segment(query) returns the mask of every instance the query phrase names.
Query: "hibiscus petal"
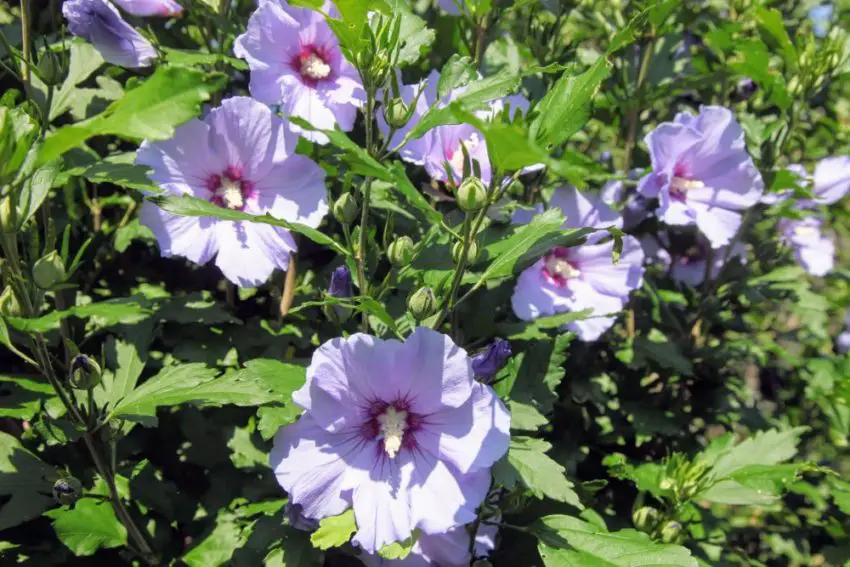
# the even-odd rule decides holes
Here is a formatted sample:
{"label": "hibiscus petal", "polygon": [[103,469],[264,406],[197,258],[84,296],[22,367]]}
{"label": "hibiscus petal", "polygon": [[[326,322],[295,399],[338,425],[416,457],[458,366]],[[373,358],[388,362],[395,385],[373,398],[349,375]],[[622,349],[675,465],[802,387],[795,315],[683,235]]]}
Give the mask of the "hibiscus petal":
{"label": "hibiscus petal", "polygon": [[490,467],[507,452],[510,439],[509,431],[511,417],[504,405],[489,387],[481,384],[475,384],[470,401],[459,408],[444,409],[428,416],[424,422],[421,431],[416,433],[417,442],[423,449],[439,456],[439,458],[452,464],[460,473],[464,474]]}
{"label": "hibiscus petal", "polygon": [[352,454],[366,450],[357,437],[351,438],[343,434],[332,434],[325,431],[308,415],[304,415],[294,424],[281,428],[275,437],[270,462],[279,483],[289,494],[290,502],[301,505],[303,514],[309,518],[317,519],[340,514],[352,504],[345,496],[343,487],[346,473],[349,469],[348,461]]}
{"label": "hibiscus petal", "polygon": [[140,214],[140,223],[151,229],[158,242],[162,256],[166,257],[177,256],[182,256],[197,264],[202,265],[211,260],[218,250],[219,245],[217,237],[216,227],[217,221],[207,217],[189,217],[175,215],[164,211],[152,203],[144,202]]}
{"label": "hibiscus petal", "polygon": [[232,222],[227,221],[217,223],[216,230],[219,246],[216,264],[228,280],[241,287],[256,287],[266,282],[275,268],[286,270],[289,264],[289,255],[297,249],[291,234],[285,229],[265,224],[246,222]]}

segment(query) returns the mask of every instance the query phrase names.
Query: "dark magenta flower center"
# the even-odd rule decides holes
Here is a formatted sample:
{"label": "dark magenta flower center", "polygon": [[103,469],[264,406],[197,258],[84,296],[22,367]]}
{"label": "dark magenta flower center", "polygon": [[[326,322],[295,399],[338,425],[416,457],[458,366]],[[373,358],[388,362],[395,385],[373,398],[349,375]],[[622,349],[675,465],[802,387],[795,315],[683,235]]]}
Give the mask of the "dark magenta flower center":
{"label": "dark magenta flower center", "polygon": [[315,87],[319,82],[328,78],[332,74],[332,69],[329,63],[330,58],[324,48],[312,45],[308,45],[302,47],[298,54],[293,58],[291,64],[293,69],[300,74],[303,82],[311,87]]}
{"label": "dark magenta flower center", "polygon": [[379,440],[383,451],[390,459],[394,459],[402,448],[409,449],[416,446],[414,433],[419,430],[422,424],[422,416],[411,411],[409,403],[402,398],[391,402],[376,400],[370,405],[367,411],[367,419],[361,427],[361,435],[368,440]]}
{"label": "dark magenta flower center", "polygon": [[549,281],[561,287],[565,286],[569,279],[577,277],[581,273],[577,263],[569,258],[570,254],[569,249],[564,247],[556,247],[544,257],[543,266],[543,272]]}
{"label": "dark magenta flower center", "polygon": [[687,199],[687,192],[691,189],[695,189],[705,187],[701,181],[694,179],[690,172],[690,168],[685,164],[680,162],[674,167],[673,177],[670,181],[669,188],[669,193],[672,199],[683,202]]}
{"label": "dark magenta flower center", "polygon": [[218,206],[234,210],[243,210],[246,200],[253,194],[253,183],[243,178],[243,174],[241,168],[229,166],[222,173],[210,176],[206,182],[207,187],[213,194],[210,201]]}

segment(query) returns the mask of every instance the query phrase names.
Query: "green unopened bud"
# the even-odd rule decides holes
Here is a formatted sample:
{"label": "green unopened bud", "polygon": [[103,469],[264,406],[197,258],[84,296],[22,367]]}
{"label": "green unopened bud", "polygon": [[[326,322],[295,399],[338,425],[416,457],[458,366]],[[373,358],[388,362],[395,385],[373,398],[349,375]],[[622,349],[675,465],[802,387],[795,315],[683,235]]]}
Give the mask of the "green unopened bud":
{"label": "green unopened bud", "polygon": [[392,98],[384,107],[384,116],[387,123],[394,128],[401,128],[410,120],[410,109],[401,98]]}
{"label": "green unopened bud", "polygon": [[416,320],[420,321],[432,315],[436,310],[436,299],[431,289],[427,287],[423,287],[418,290],[409,297],[408,302],[408,308]]}
{"label": "green unopened bud", "polygon": [[102,374],[101,367],[94,359],[83,354],[79,354],[73,358],[71,362],[69,382],[73,388],[83,390],[89,390],[100,384]]}
{"label": "green unopened bud", "polygon": [[661,540],[665,543],[675,543],[678,539],[682,531],[682,527],[680,523],[675,521],[668,521],[661,530]]}
{"label": "green unopened bud", "polygon": [[633,524],[639,529],[646,532],[650,531],[653,529],[660,519],[660,514],[658,510],[650,506],[643,506],[634,511],[632,515]]}
{"label": "green unopened bud", "polygon": [[38,74],[43,82],[47,85],[54,86],[61,84],[64,79],[65,71],[62,60],[59,54],[53,52],[49,50],[43,54],[37,65]]}
{"label": "green unopened bud", "polygon": [[387,253],[390,261],[394,266],[401,267],[409,265],[413,259],[415,246],[412,239],[407,236],[402,236],[392,242],[388,248]]}
{"label": "green unopened bud", "polygon": [[[478,256],[478,249],[477,245],[474,241],[470,243],[466,256],[466,261],[469,266],[474,263]],[[459,264],[463,248],[463,242],[456,242],[452,248],[452,257],[456,265]]]}
{"label": "green unopened bud", "polygon": [[55,481],[52,489],[53,495],[57,502],[61,505],[66,505],[73,506],[81,496],[83,490],[81,482],[73,476],[66,476]]}
{"label": "green unopened bud", "polygon": [[0,313],[9,317],[20,317],[22,314],[21,308],[16,296],[12,290],[11,286],[7,286],[0,295]]}
{"label": "green unopened bud", "polygon": [[12,207],[12,200],[9,196],[0,199],[0,229],[2,229],[3,233],[9,234],[13,234],[17,232],[13,221],[14,217]]}
{"label": "green unopened bud", "polygon": [[33,267],[33,280],[39,288],[47,290],[64,281],[66,274],[63,261],[60,255],[56,251],[52,251],[36,261]]}
{"label": "green unopened bud", "polygon": [[349,193],[345,193],[333,204],[333,214],[335,219],[342,224],[349,225],[355,220],[356,220],[359,207],[354,196]]}
{"label": "green unopened bud", "polygon": [[457,191],[457,202],[459,207],[465,211],[476,211],[485,206],[487,197],[487,189],[483,182],[475,176],[471,176],[464,179]]}

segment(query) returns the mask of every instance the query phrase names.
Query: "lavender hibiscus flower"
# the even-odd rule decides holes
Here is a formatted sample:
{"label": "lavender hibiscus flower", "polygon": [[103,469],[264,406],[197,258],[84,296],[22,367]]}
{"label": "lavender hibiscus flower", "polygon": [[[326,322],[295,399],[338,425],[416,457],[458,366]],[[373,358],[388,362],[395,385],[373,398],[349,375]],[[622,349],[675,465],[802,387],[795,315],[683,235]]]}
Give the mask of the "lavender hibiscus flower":
{"label": "lavender hibiscus flower", "polygon": [[816,276],[824,276],[833,269],[834,263],[835,248],[832,240],[821,233],[823,221],[816,217],[810,216],[800,220],[784,219],[780,220],[777,226],[783,243],[792,249],[796,260],[809,274]]}
{"label": "lavender hibiscus flower", "polygon": [[[266,104],[281,104],[284,114],[300,117],[319,129],[333,129],[336,124],[343,130],[350,131],[353,127],[358,109],[366,99],[358,72],[343,56],[336,38],[322,13],[307,8],[290,6],[285,0],[262,2],[250,18],[246,32],[237,38],[234,49],[235,55],[248,61],[251,72],[249,88],[253,97]],[[310,140],[323,144],[328,142],[325,134],[294,128]],[[334,6],[326,1],[321,10],[331,16],[337,13]]]}
{"label": "lavender hibiscus flower", "polygon": [[[632,236],[624,236],[622,253],[617,264],[613,260],[614,241],[598,243],[605,233],[593,234],[586,244],[571,248],[555,247],[520,275],[512,297],[513,312],[521,319],[527,320],[568,311],[593,310],[592,318],[571,323],[566,327],[576,332],[582,341],[594,341],[613,325],[615,317],[605,316],[623,310],[631,292],[642,285],[643,267],[643,251],[639,242]],[[568,215],[565,227],[582,226],[600,228],[621,225],[622,219],[598,198],[583,195],[573,187],[558,189],[550,202]]]}
{"label": "lavender hibiscus flower", "polygon": [[[462,180],[465,159],[464,148],[471,161],[476,161],[480,169],[480,179],[486,184],[491,183],[492,171],[485,140],[481,132],[469,124],[443,125],[428,130],[421,137],[409,140],[402,146],[406,136],[430,108],[447,106],[458,95],[464,92],[465,87],[455,89],[438,99],[437,87],[440,77],[440,72],[433,71],[420,84],[401,85],[399,94],[404,103],[410,105],[417,101],[410,121],[401,128],[395,131],[390,139],[390,148],[397,150],[403,160],[424,167],[433,180],[446,183],[450,180],[457,184]],[[488,119],[508,108],[511,117],[518,111],[526,112],[530,103],[520,94],[489,102],[489,109],[475,113],[482,119]],[[389,136],[390,129],[383,117],[378,116],[378,125],[384,136]],[[530,172],[543,166],[532,166],[524,170]]]}
{"label": "lavender hibiscus flower", "polygon": [[688,113],[679,113],[673,122],[663,123],[647,135],[645,142],[648,146],[654,171],[640,181],[638,192],[650,198],[659,197],[658,217],[669,225],[695,225],[706,237],[713,248],[727,245],[737,232],[741,222],[741,212],[758,203],[763,190],[762,178],[746,151],[743,131],[730,110],[714,106],[703,106],[696,117]]}
{"label": "lavender hibiscus flower", "polygon": [[[469,553],[470,541],[470,536],[465,526],[453,528],[443,534],[422,535],[416,542],[407,558],[394,560],[384,559],[375,554],[361,556],[361,561],[368,567],[468,567],[473,558]],[[487,557],[495,547],[495,540],[499,529],[493,525],[481,524],[478,529],[474,545],[474,558]]]}
{"label": "lavender hibiscus flower", "polygon": [[[179,127],[170,141],[142,143],[136,162],[153,168],[148,177],[166,191],[176,195],[188,195],[207,200],[219,206],[255,214],[267,213],[277,218],[317,227],[328,210],[324,171],[310,159],[294,154],[298,136],[267,107],[247,97],[235,97],[224,101],[220,107],[212,110],[204,120],[193,120]],[[183,256],[198,264],[206,264],[216,255],[216,264],[230,281],[244,287],[252,287],[264,283],[275,268],[287,269],[290,253],[297,249],[290,231],[267,224],[225,221],[207,217],[186,217],[173,215],[148,202],[141,211],[141,222],[153,230],[164,256]]]}
{"label": "lavender hibiscus flower", "polygon": [[133,15],[146,17],[149,16],[172,17],[181,15],[183,11],[183,7],[173,0],[114,0],[123,10]]}
{"label": "lavender hibiscus flower", "polygon": [[149,67],[157,55],[152,45],[121,17],[117,9],[107,0],[66,0],[62,6],[62,12],[68,23],[68,30],[73,35],[81,37],[92,43],[106,61],[113,64],[130,68]]}
{"label": "lavender hibiscus flower", "polygon": [[330,340],[314,351],[305,386],[293,394],[293,400],[306,411],[296,423],[282,428],[276,436],[270,462],[281,485],[289,493],[290,501],[301,505],[305,517],[317,519],[335,515],[353,507],[358,529],[352,541],[371,554],[387,544],[408,538],[417,527],[423,534],[439,534],[472,521],[490,486],[490,467],[508,451],[510,415],[490,387],[475,382],[470,357],[447,336],[426,328],[418,328],[405,342],[382,340],[363,334]]}

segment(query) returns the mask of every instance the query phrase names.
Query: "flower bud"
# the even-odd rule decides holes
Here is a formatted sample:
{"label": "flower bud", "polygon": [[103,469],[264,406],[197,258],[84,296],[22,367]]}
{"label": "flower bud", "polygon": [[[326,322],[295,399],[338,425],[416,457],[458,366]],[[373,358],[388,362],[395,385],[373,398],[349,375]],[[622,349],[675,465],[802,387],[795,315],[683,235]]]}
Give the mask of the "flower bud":
{"label": "flower bud", "polygon": [[0,295],[0,314],[10,317],[20,317],[22,314],[21,308],[16,296],[12,290],[11,286],[7,286]]}
{"label": "flower bud", "polygon": [[359,208],[356,199],[349,193],[345,193],[333,204],[333,214],[335,219],[342,224],[349,225],[357,218],[358,208]]}
{"label": "flower bud", "polygon": [[387,123],[394,128],[401,128],[407,123],[410,117],[410,109],[401,98],[392,98],[384,107],[384,116]]}
{"label": "flower bud", "polygon": [[512,353],[511,344],[506,340],[497,337],[494,342],[489,345],[487,349],[473,356],[471,363],[476,377],[485,383],[493,378],[505,364]]}
{"label": "flower bud", "polygon": [[660,519],[660,513],[656,508],[649,506],[642,506],[633,512],[632,517],[633,523],[635,527],[645,532],[651,531]]}
{"label": "flower bud", "polygon": [[737,83],[736,90],[736,98],[741,101],[744,101],[748,99],[756,92],[758,88],[755,82],[751,78],[747,77],[742,79]]}
{"label": "flower bud", "polygon": [[[474,263],[478,256],[478,248],[476,242],[471,242],[467,251],[466,258],[467,265],[470,265]],[[459,264],[463,248],[463,242],[456,242],[452,248],[452,257],[456,265]]]}
{"label": "flower bud", "polygon": [[[349,298],[353,296],[353,289],[351,272],[346,265],[341,265],[332,272],[328,292],[329,296],[340,298]],[[341,323],[347,321],[352,312],[351,308],[338,305],[332,305],[330,306],[325,306],[325,315],[332,320],[336,320]]]}
{"label": "flower bud", "polygon": [[665,543],[675,543],[678,539],[682,531],[682,527],[680,523],[675,521],[668,521],[661,530],[661,540]]}
{"label": "flower bud", "polygon": [[465,211],[474,211],[478,210],[486,204],[487,194],[487,189],[483,182],[478,178],[474,176],[470,176],[463,180],[457,191],[457,202],[459,207]]}
{"label": "flower bud", "polygon": [[13,234],[17,232],[15,226],[13,226],[13,221],[14,217],[13,214],[11,197],[8,196],[0,199],[0,229],[2,229],[3,233],[9,234]]}
{"label": "flower bud", "polygon": [[409,297],[408,302],[408,308],[416,320],[420,321],[432,315],[436,310],[436,299],[430,287],[423,287],[418,290]]}
{"label": "flower bud", "polygon": [[54,250],[36,261],[33,267],[33,280],[39,288],[46,290],[65,280],[66,274],[63,261],[60,255]]}
{"label": "flower bud", "polygon": [[94,359],[83,354],[79,354],[73,358],[71,362],[69,382],[73,388],[83,390],[92,389],[100,383],[102,371],[99,365]]}
{"label": "flower bud", "polygon": [[412,262],[414,254],[414,244],[412,239],[407,236],[402,236],[391,243],[387,251],[390,262],[395,266],[399,267],[403,267],[408,265]]}
{"label": "flower bud", "polygon": [[79,480],[72,476],[66,476],[55,481],[52,490],[55,500],[61,505],[66,505],[73,506],[82,494],[82,485]]}
{"label": "flower bud", "polygon": [[64,81],[65,71],[60,55],[48,49],[43,55],[39,61],[37,67],[39,77],[46,85],[53,86],[59,85]]}

